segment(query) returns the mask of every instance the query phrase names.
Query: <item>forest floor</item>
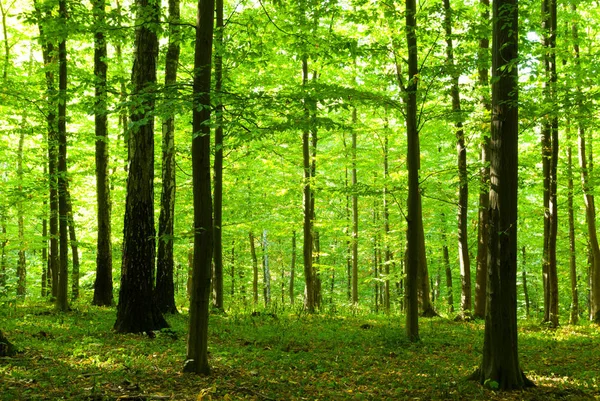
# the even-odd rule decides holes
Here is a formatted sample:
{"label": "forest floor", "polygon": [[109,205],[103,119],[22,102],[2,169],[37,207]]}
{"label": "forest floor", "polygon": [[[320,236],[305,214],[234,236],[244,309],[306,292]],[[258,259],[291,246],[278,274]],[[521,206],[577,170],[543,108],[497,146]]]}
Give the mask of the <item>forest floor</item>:
{"label": "forest floor", "polygon": [[74,304],[72,313],[56,314],[50,304],[36,303],[4,305],[0,310],[0,328],[22,352],[11,358],[0,358],[0,400],[7,400],[314,400],[600,400],[600,328],[587,324],[550,330],[522,320],[519,334],[520,361],[526,375],[536,383],[537,387],[522,391],[494,392],[465,379],[480,364],[483,336],[483,322],[455,322],[444,318],[420,319],[421,342],[411,344],[405,340],[403,316],[310,314],[297,312],[253,315],[249,312],[233,312],[211,316],[209,333],[211,376],[205,377],[181,373],[186,350],[187,313],[169,317],[171,329],[156,332],[156,336],[115,334],[111,329],[115,319],[115,309],[93,307],[82,302]]}

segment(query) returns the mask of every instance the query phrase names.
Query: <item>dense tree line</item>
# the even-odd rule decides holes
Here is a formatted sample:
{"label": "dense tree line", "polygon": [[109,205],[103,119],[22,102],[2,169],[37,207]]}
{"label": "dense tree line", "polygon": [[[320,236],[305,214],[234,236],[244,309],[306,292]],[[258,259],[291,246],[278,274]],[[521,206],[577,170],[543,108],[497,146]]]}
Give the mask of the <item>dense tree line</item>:
{"label": "dense tree line", "polygon": [[[116,332],[147,332],[168,326],[163,314],[177,313],[178,297],[190,297],[190,327],[186,370],[207,374],[206,346],[209,308],[285,308],[300,301],[307,312],[344,307],[404,312],[408,338],[419,340],[418,318],[453,312],[458,298],[457,319],[486,318],[485,354],[476,379],[509,388],[528,386],[517,359],[517,315],[534,316],[554,327],[582,316],[600,322],[600,253],[596,232],[594,150],[597,90],[592,78],[597,62],[598,11],[587,2],[495,0],[371,3],[304,0],[296,3],[160,0],[108,1],[34,0],[27,2],[0,0],[4,49],[0,115],[0,289],[2,298],[40,294],[54,300],[57,309],[65,312],[82,287],[93,291],[93,305],[112,306],[114,285],[118,291]],[[505,347],[515,350],[501,359],[494,353]],[[500,320],[503,335],[490,334]]]}

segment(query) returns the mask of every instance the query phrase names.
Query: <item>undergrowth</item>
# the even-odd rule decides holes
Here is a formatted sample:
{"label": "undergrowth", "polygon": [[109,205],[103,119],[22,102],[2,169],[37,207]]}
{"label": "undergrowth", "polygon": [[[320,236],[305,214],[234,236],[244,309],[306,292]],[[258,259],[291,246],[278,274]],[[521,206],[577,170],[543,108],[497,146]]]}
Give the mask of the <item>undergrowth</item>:
{"label": "undergrowth", "polygon": [[168,317],[171,328],[156,333],[155,337],[115,334],[111,329],[115,319],[115,309],[92,307],[83,301],[76,304],[72,312],[61,314],[54,312],[51,305],[41,302],[5,307],[0,313],[0,328],[21,351],[15,358],[0,358],[0,400],[242,400],[589,400],[600,399],[600,329],[594,325],[564,326],[553,331],[522,320],[519,335],[521,364],[526,374],[538,386],[532,389],[505,393],[488,390],[465,378],[474,371],[481,359],[483,322],[456,322],[442,318],[420,319],[421,342],[407,343],[404,334],[404,317],[397,315],[388,316],[362,313],[309,315],[297,312],[260,313],[234,312],[212,315],[210,322],[210,360],[213,371],[209,377],[181,374],[186,349],[187,313]]}

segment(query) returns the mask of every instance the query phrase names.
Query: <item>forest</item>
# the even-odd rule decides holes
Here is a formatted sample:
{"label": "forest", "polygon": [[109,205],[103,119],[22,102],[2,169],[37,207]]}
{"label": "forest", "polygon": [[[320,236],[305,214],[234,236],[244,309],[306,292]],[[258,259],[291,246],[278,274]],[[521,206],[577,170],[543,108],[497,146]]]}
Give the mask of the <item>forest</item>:
{"label": "forest", "polygon": [[275,0],[1,0],[0,165],[0,399],[173,400],[293,399],[588,400],[600,399],[600,250],[596,229],[594,147],[597,140],[600,4],[594,0],[302,0],[291,2]]}

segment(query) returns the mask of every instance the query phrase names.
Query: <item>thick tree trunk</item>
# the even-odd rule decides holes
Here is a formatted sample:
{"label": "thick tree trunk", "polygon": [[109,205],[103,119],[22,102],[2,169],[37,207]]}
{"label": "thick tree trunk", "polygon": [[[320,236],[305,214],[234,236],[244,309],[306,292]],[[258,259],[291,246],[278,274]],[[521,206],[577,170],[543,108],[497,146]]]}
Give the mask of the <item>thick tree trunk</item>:
{"label": "thick tree trunk", "polygon": [[117,317],[114,327],[115,331],[122,333],[151,331],[169,326],[157,306],[153,296],[153,276],[155,264],[154,187],[154,116],[147,113],[153,113],[155,101],[154,94],[156,79],[156,62],[158,54],[158,39],[153,25],[158,21],[160,6],[159,0],[137,0],[136,4],[138,9],[133,69],[132,73],[133,89],[133,101],[140,105],[131,115],[133,127],[129,140],[130,148],[126,204],[124,220],[124,232],[121,280]]}
{"label": "thick tree trunk", "polygon": [[252,261],[253,271],[253,303],[256,308],[258,301],[258,263],[255,245],[255,239],[253,233],[249,232],[250,249]]}
{"label": "thick tree trunk", "polygon": [[95,88],[95,127],[96,141],[95,145],[96,173],[97,221],[97,241],[96,274],[92,304],[99,306],[113,306],[113,297],[111,219],[111,207],[109,173],[109,153],[107,107],[107,75],[108,65],[106,61],[107,53],[107,43],[103,32],[106,19],[105,14],[106,4],[105,0],[94,0],[93,9],[96,26],[94,36],[94,62]]}
{"label": "thick tree trunk", "polygon": [[[159,219],[157,266],[155,296],[157,305],[161,312],[173,314],[178,313],[175,301],[175,293],[173,280],[174,264],[173,254],[176,186],[174,137],[175,133],[175,114],[170,114],[163,120],[162,131],[162,181],[161,204]],[[177,97],[177,91],[174,87],[177,82],[177,72],[179,61],[181,35],[179,26],[180,20],[180,0],[169,0],[169,41],[165,64],[165,90],[173,97]]]}
{"label": "thick tree trunk", "polygon": [[[484,318],[486,301],[488,245],[489,228],[488,217],[490,176],[489,161],[489,137],[486,131],[484,132],[481,144],[481,154],[480,159],[482,166],[480,170],[479,198],[478,217],[478,244],[476,265],[476,278],[474,310],[473,314],[475,318]],[[489,97],[489,28],[490,24],[489,5],[489,0],[479,0],[483,8],[481,15],[482,27],[481,31],[482,35],[479,40],[479,44],[478,59],[480,60],[478,66],[479,86],[482,92],[480,102],[487,118],[491,108]]]}
{"label": "thick tree trunk", "polygon": [[[58,113],[58,161],[57,165],[58,183],[59,223],[59,234],[60,240],[58,278],[58,285],[56,301],[56,309],[60,311],[67,311],[69,308],[67,295],[68,289],[68,204],[67,193],[68,189],[67,176],[67,140],[66,121],[67,89],[67,58],[66,37],[62,37],[58,46],[59,72],[59,90]],[[59,17],[63,24],[66,24],[67,16],[67,11],[66,0],[59,0]]]}
{"label": "thick tree trunk", "polygon": [[[586,219],[588,231],[588,238],[592,264],[590,268],[590,318],[593,322],[600,323],[600,249],[597,236],[595,214],[595,201],[593,183],[590,176],[591,164],[591,160],[588,164],[588,156],[586,146],[586,130],[583,124],[583,120],[588,113],[583,103],[583,96],[580,85],[578,85],[576,97],[576,101],[579,117],[578,142],[579,160],[579,164],[581,172],[581,180],[586,210]],[[578,24],[574,23],[572,30],[575,54],[576,72],[580,75],[580,55],[578,31]],[[571,6],[573,12],[576,12],[576,4],[574,1]]]}
{"label": "thick tree trunk", "polygon": [[224,27],[223,14],[223,0],[216,0],[215,57],[215,73],[216,111],[215,115],[216,123],[215,134],[214,183],[214,277],[215,307],[223,310],[223,266],[222,225],[223,187],[223,111],[224,109],[222,99],[223,75],[223,53],[224,49],[223,34]]}
{"label": "thick tree trunk", "polygon": [[421,263],[419,250],[420,246],[420,233],[422,229],[422,222],[421,199],[419,189],[420,152],[417,113],[418,67],[417,30],[416,17],[417,8],[415,0],[406,0],[406,32],[408,51],[408,85],[405,89],[406,99],[407,156],[408,176],[407,240],[406,273],[406,299],[407,303],[406,312],[406,333],[409,341],[419,341],[418,319],[419,269]]}
{"label": "thick tree trunk", "polygon": [[518,56],[518,6],[516,0],[498,0],[493,3],[492,100],[491,146],[491,185],[489,210],[490,224],[488,280],[485,331],[482,364],[475,376],[481,384],[503,390],[520,389],[532,384],[525,376],[520,367],[518,355],[516,278],[517,270],[517,199],[518,177],[518,69],[516,63]]}
{"label": "thick tree trunk", "polygon": [[212,255],[213,249],[213,230],[211,188],[210,137],[210,127],[207,123],[210,119],[210,104],[212,47],[213,33],[214,0],[198,0],[198,7],[196,33],[194,67],[193,137],[192,144],[192,152],[194,199],[194,225],[195,229],[193,290],[190,305],[190,322],[186,362],[183,371],[201,374],[210,374],[210,367],[208,361],[208,329]]}
{"label": "thick tree trunk", "polygon": [[574,185],[572,163],[571,125],[569,120],[567,120],[566,132],[567,150],[567,178],[568,180],[567,209],[569,225],[569,265],[571,292],[571,303],[569,324],[577,324],[579,319],[579,304],[578,283],[576,257],[576,246],[575,227],[574,208],[573,204],[574,194]]}

